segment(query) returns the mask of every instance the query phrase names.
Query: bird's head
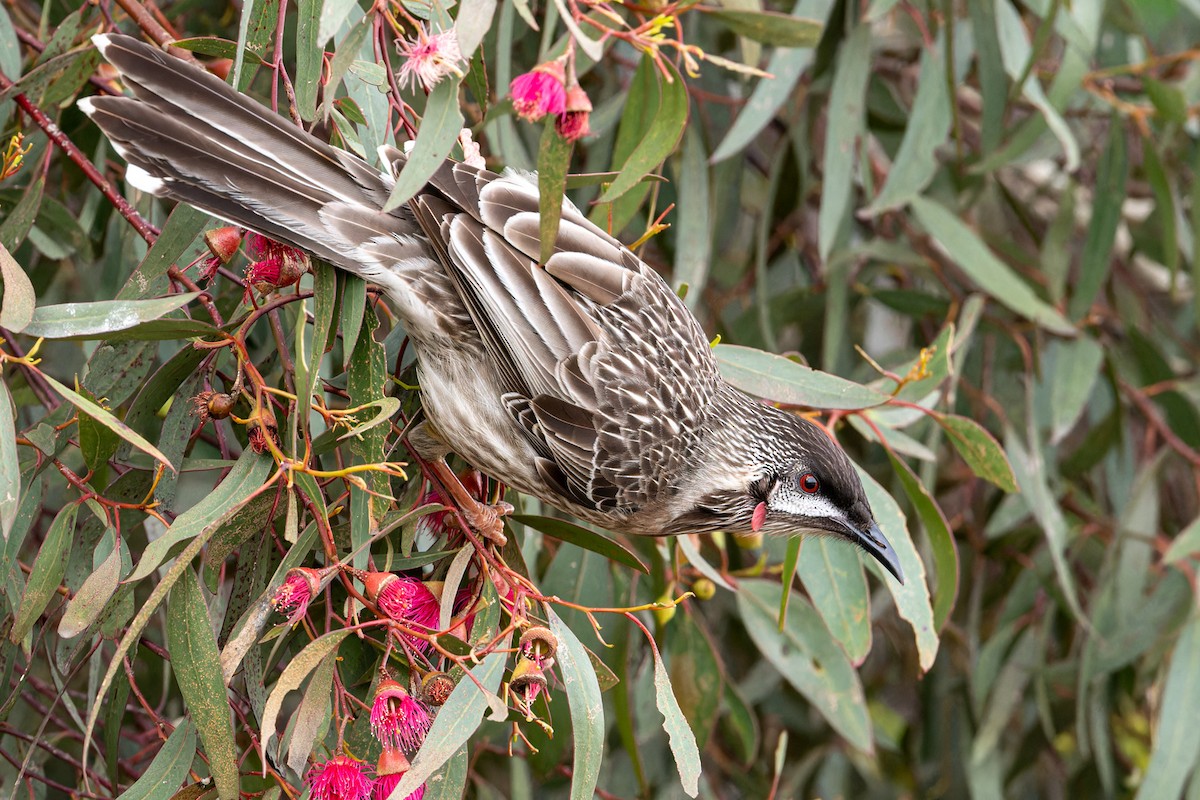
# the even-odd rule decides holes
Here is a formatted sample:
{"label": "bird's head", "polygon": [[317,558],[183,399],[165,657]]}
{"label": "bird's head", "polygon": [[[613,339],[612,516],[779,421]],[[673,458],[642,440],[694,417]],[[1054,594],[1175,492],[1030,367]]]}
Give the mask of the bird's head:
{"label": "bird's head", "polygon": [[773,533],[811,532],[830,535],[846,540],[867,552],[903,584],[903,576],[897,555],[875,521],[860,478],[845,451],[816,425],[792,414],[781,414],[772,420],[774,432],[764,458],[764,472],[748,489],[753,506],[750,529]]}
{"label": "bird's head", "polygon": [[[847,454],[818,426],[798,416],[754,403],[733,431],[727,428],[722,463],[740,462],[735,469],[704,473],[705,483],[700,499],[675,520],[670,533],[719,529],[737,533],[760,532],[774,534],[815,533],[837,537],[863,549],[903,584],[903,575],[897,555],[875,521],[860,478]],[[744,453],[745,459],[729,459],[731,453]]]}

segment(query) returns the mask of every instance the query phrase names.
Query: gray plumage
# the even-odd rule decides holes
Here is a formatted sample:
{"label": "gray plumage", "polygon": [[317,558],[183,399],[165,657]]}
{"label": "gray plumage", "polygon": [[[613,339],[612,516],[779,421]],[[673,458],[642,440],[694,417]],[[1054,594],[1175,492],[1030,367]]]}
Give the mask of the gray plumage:
{"label": "gray plumage", "polygon": [[[209,75],[129,36],[95,37],[104,55],[120,72],[133,97],[91,97],[80,103],[129,164],[128,180],[142,189],[195,206],[222,219],[296,246],[382,287],[416,347],[423,404],[439,441],[478,468],[561,509],[615,531],[648,535],[712,532],[827,530],[859,544],[899,577],[899,564],[874,522],[860,482],[845,453],[818,427],[745,396],[722,381],[700,325],[658,274],[566,200],[553,255],[541,266],[537,186],[528,178],[446,162],[409,204],[387,214],[381,210],[405,157],[393,148],[382,149],[386,173],[320,141]],[[808,494],[798,482],[811,475],[821,488]]]}

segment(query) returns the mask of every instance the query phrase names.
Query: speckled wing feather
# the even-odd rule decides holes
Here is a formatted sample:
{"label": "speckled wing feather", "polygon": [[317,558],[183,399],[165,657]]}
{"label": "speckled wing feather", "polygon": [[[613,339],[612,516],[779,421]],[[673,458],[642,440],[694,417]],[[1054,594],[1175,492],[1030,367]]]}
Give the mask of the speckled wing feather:
{"label": "speckled wing feather", "polygon": [[414,210],[430,238],[438,238],[447,267],[461,283],[464,298],[495,360],[504,364],[506,403],[542,457],[537,466],[543,477],[582,505],[632,515],[643,505],[669,495],[680,479],[695,439],[706,429],[700,416],[711,406],[721,381],[700,326],[660,276],[566,201],[553,255],[543,268],[536,263],[540,249],[537,189],[526,177],[510,174],[502,176],[457,164],[447,164],[430,181],[447,202],[415,201]]}
{"label": "speckled wing feather", "polygon": [[130,37],[115,34],[95,37],[97,44],[135,96],[85,98],[79,104],[102,129],[129,164],[128,180],[143,190],[187,203],[227,221],[294,245],[381,286],[389,294],[412,335],[419,338],[451,337],[470,327],[470,321],[446,276],[429,254],[429,248],[406,207],[389,214],[380,211],[395,181],[355,156],[320,141],[213,76]]}

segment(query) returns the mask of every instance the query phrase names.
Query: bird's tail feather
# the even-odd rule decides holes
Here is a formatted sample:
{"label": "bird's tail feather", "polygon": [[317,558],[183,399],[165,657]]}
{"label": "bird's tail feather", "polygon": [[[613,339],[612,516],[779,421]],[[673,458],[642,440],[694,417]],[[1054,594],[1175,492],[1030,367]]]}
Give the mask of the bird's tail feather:
{"label": "bird's tail feather", "polygon": [[361,271],[354,246],[370,238],[359,231],[357,241],[347,241],[341,220],[350,217],[388,238],[419,233],[405,211],[393,216],[379,212],[390,190],[390,179],[361,160],[319,140],[241,94],[221,80],[129,36],[106,34],[94,37],[95,44],[120,73],[134,97],[91,97],[80,101],[79,106],[94,120],[129,164],[128,181],[144,191],[188,203],[226,221],[301,248],[353,272]]}

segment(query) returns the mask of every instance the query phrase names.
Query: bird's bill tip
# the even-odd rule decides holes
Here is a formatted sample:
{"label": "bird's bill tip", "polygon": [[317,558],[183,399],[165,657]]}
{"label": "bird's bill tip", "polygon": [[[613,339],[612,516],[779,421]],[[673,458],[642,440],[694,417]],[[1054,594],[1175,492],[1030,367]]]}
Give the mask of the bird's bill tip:
{"label": "bird's bill tip", "polygon": [[877,523],[872,522],[870,526],[865,530],[857,532],[857,544],[882,565],[889,572],[895,577],[900,584],[904,584],[904,578],[898,555],[882,532]]}

